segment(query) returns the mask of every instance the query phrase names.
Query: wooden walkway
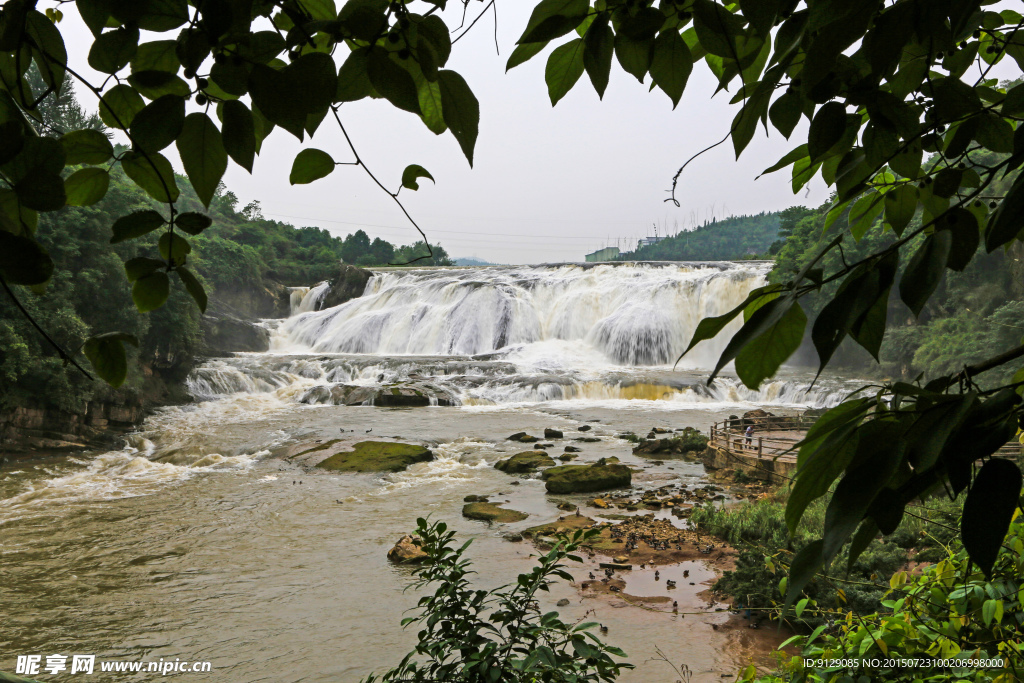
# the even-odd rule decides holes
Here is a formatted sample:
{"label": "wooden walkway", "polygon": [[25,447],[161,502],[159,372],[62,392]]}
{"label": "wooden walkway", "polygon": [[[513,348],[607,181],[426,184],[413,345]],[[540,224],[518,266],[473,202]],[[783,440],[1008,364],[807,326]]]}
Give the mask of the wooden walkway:
{"label": "wooden walkway", "polygon": [[[784,470],[795,469],[797,458],[796,444],[803,439],[813,420],[799,416],[771,416],[769,417],[743,418],[716,423],[709,430],[709,446],[719,450],[739,463],[755,469],[765,467],[766,461],[780,465],[775,469]],[[1011,441],[999,449],[993,456],[1024,462],[1024,449],[1018,441]],[[744,433],[748,424],[753,424],[754,430],[752,438],[748,441]]]}

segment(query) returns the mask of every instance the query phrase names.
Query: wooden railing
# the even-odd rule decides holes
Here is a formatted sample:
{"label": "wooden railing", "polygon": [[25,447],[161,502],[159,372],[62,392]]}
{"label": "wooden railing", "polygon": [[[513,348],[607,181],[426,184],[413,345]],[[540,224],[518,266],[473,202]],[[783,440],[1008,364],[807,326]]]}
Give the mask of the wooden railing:
{"label": "wooden railing", "polygon": [[[761,418],[742,418],[720,422],[712,425],[709,431],[709,444],[735,454],[759,459],[768,458],[796,459],[795,444],[802,438],[802,434],[813,424],[814,418],[795,416],[770,416]],[[1024,447],[1015,439],[1001,447],[993,456],[1020,461],[1024,461]],[[757,433],[774,432],[801,432],[789,438],[766,437]],[[745,432],[747,425],[754,426],[754,432],[748,444]]]}

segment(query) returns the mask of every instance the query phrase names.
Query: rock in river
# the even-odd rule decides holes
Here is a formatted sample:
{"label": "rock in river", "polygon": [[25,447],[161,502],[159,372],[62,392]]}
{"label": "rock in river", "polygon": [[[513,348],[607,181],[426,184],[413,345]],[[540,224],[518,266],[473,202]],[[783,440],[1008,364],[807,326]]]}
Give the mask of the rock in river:
{"label": "rock in river", "polygon": [[[396,472],[404,470],[411,464],[433,460],[433,454],[429,449],[418,445],[390,442],[365,441],[354,444],[352,451],[339,452],[316,464],[318,468],[334,471],[347,472]],[[319,448],[325,448],[332,444],[328,441]]]}
{"label": "rock in river", "polygon": [[544,433],[544,437],[550,439],[558,439],[563,438],[563,433],[562,431],[550,428],[545,428]]}
{"label": "rock in river", "polygon": [[508,437],[508,440],[515,441],[523,443],[533,443],[539,441],[539,438],[528,434],[525,432],[518,432]]}
{"label": "rock in river", "polygon": [[466,518],[490,522],[507,523],[517,522],[527,518],[527,514],[519,511],[504,509],[492,503],[485,503],[478,502],[468,504],[463,507],[462,514]]}
{"label": "rock in river", "polygon": [[421,539],[410,535],[404,535],[387,554],[387,558],[391,561],[399,564],[414,563],[419,563],[429,560],[428,554],[420,547]]}
{"label": "rock in river", "polygon": [[631,484],[632,473],[629,467],[619,464],[596,463],[591,465],[562,465],[545,470],[542,475],[546,482],[546,490],[550,493],[560,494],[598,491],[627,486]]}
{"label": "rock in river", "polygon": [[497,462],[494,467],[509,474],[519,474],[529,472],[539,468],[553,466],[556,462],[543,451],[525,451],[516,454],[509,458]]}

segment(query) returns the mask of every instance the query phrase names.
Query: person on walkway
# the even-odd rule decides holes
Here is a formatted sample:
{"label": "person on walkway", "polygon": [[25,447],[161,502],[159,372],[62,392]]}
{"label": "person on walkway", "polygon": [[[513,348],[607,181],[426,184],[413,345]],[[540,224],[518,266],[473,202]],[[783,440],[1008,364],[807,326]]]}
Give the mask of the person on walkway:
{"label": "person on walkway", "polygon": [[754,429],[753,425],[748,425],[745,431],[745,442],[747,447],[751,449],[753,448],[752,442]]}

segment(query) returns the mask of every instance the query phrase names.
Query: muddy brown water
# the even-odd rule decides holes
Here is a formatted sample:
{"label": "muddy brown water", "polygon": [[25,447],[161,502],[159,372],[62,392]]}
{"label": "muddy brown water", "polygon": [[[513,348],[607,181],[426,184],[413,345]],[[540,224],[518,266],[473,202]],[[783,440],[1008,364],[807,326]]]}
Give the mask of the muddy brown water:
{"label": "muddy brown water", "polygon": [[[0,669],[12,671],[18,654],[96,654],[99,660],[210,660],[217,681],[353,681],[398,662],[415,638],[398,625],[417,597],[406,590],[411,572],[387,563],[385,551],[422,516],[445,520],[468,540],[481,587],[505,583],[532,566],[533,546],[504,540],[501,535],[557,518],[560,499],[584,504],[585,496],[546,496],[541,480],[514,478],[492,469],[493,461],[522,447],[502,440],[513,431],[566,430],[553,451],[573,442],[574,427],[589,423],[602,441],[582,444],[581,463],[612,455],[643,469],[634,484],[651,487],[668,481],[701,482],[702,466],[672,459],[659,466],[632,456],[628,442],[613,437],[618,431],[689,425],[705,428],[730,410],[569,409],[553,407],[493,410],[446,408],[397,409],[259,404],[259,397],[243,396],[219,402],[161,411],[133,441],[137,450],[17,463],[0,472],[0,607],[6,621],[0,632]],[[679,616],[666,605],[645,609],[614,598],[583,598],[573,586],[561,585],[542,601],[546,609],[565,596],[571,605],[559,609],[566,619],[592,618],[608,626],[607,641],[625,649],[638,669],[623,676],[622,681],[674,681],[674,672],[657,658],[656,648],[695,672],[694,680],[716,680],[763,656],[767,646],[758,632],[711,628],[728,620],[726,612]],[[266,454],[273,447],[290,441],[337,438],[343,429],[347,438],[398,437],[433,444],[439,459],[393,475],[338,475],[310,472]],[[627,591],[641,596],[670,595],[688,612],[709,606],[698,596],[713,573],[695,565],[690,586],[667,567],[657,583],[649,570],[627,577]],[[462,497],[484,493],[532,516],[519,524],[489,526],[461,518]],[[154,674],[96,673],[94,680],[144,680]],[[208,674],[175,674],[179,680],[210,679]],[[665,577],[678,579],[676,589],[666,589]],[[585,580],[587,566],[573,571]]]}

